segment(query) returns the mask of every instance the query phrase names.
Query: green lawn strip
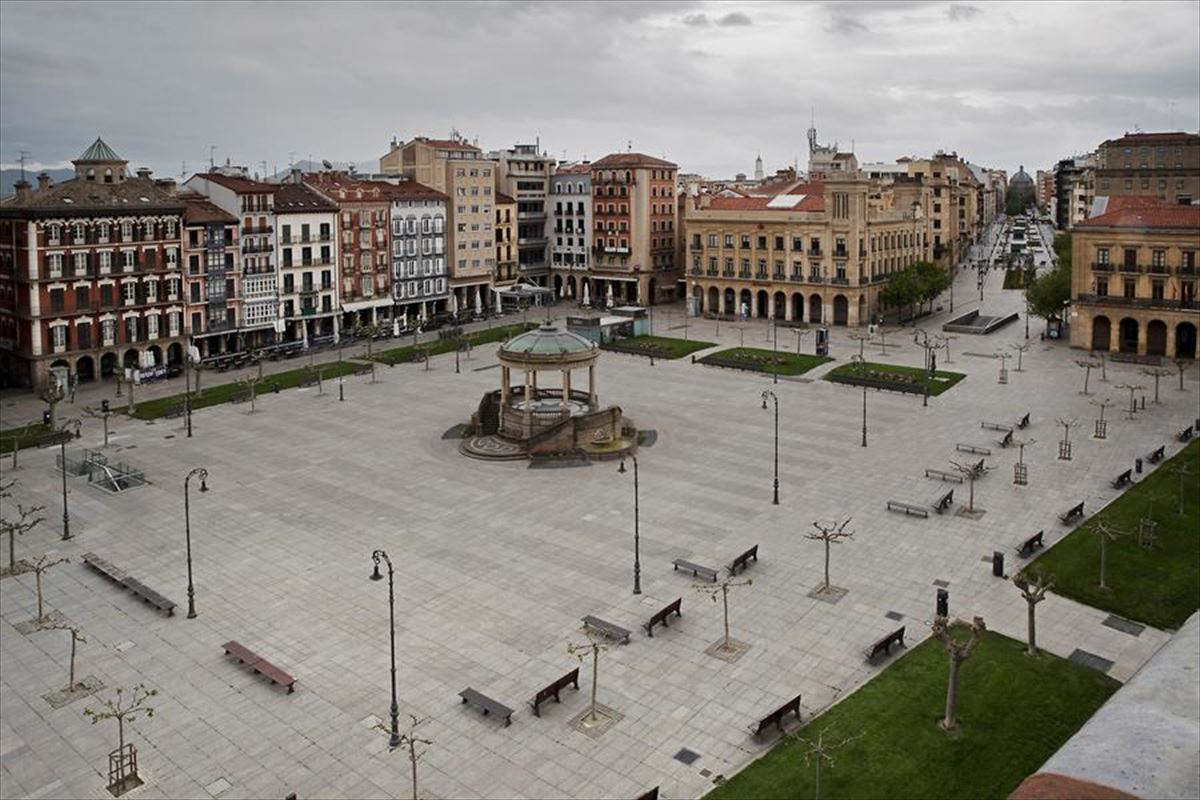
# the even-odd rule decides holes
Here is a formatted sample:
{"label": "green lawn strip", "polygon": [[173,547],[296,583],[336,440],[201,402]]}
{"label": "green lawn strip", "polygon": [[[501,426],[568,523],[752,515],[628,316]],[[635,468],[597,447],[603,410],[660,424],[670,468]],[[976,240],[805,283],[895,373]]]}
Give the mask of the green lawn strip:
{"label": "green lawn strip", "polygon": [[37,441],[40,437],[53,432],[52,427],[38,423],[28,426],[19,426],[12,428],[0,430],[0,453],[7,453],[15,449],[24,449],[36,446]]}
{"label": "green lawn strip", "polygon": [[[1034,658],[1025,655],[1023,643],[988,631],[975,652],[961,667],[958,712],[959,729],[954,735],[943,732],[937,724],[944,710],[949,658],[939,640],[924,641],[836,706],[809,722],[800,735],[813,740],[823,732],[826,746],[860,736],[832,753],[834,764],[822,764],[821,794],[831,798],[1004,798],[1077,730],[1120,685],[1116,680],[1096,671],[1046,653]],[[787,739],[709,794],[707,798],[811,798],[814,794],[814,764],[798,743]]]}
{"label": "green lawn strip", "polygon": [[1024,281],[1025,271],[1021,269],[1015,269],[1011,268],[1006,270],[1003,286],[1004,290],[1012,290],[1024,288]]}
{"label": "green lawn strip", "polygon": [[[522,326],[518,324],[482,330],[466,334],[463,338],[470,341],[472,347],[494,342],[506,340],[522,332]],[[414,360],[415,350],[413,344],[373,353],[372,359],[378,362],[389,364],[407,363]],[[427,348],[430,355],[437,355],[455,351],[456,339],[441,339],[436,341],[424,342],[417,346],[423,349]],[[534,323],[526,325],[527,330],[537,327]]]}
{"label": "green lawn strip", "polygon": [[[1088,605],[1159,628],[1176,629],[1200,607],[1200,492],[1195,491],[1200,470],[1200,440],[1194,440],[1182,451],[1160,466],[1045,552],[1023,572],[1029,574],[1038,568],[1057,577],[1053,591]],[[1107,543],[1107,590],[1099,589],[1100,541],[1092,526],[1103,521],[1113,530],[1135,533],[1143,516],[1157,522],[1153,549],[1142,549],[1135,535],[1121,535]],[[1188,472],[1183,477],[1184,516],[1177,515],[1180,484],[1174,469],[1185,464]]]}
{"label": "green lawn strip", "polygon": [[[282,372],[265,374],[261,381],[256,382],[256,396],[272,392],[276,384],[283,390],[297,387],[303,378],[315,374],[307,366]],[[214,386],[204,386],[200,392],[193,394],[191,406],[193,410],[228,402],[232,396],[245,389],[236,383],[227,383]],[[136,403],[136,411],[131,415],[139,419],[150,420],[160,417],[170,407],[185,403],[184,393]],[[318,365],[324,380],[351,374],[363,364],[350,361],[331,362]]]}
{"label": "green lawn strip", "polygon": [[[861,368],[859,364],[845,364],[829,371],[824,379],[836,382],[838,377],[846,376],[850,377],[860,375],[864,367],[868,378],[883,381],[894,381],[919,386],[928,372],[920,368],[870,362],[866,362]],[[964,378],[966,374],[944,371],[936,371],[929,383],[929,395],[934,396],[942,394]]]}
{"label": "green lawn strip", "polygon": [[716,346],[711,342],[679,339],[671,337],[664,337],[648,335],[633,337],[616,340],[605,345],[606,349],[618,351],[637,353],[649,353],[669,359],[676,359],[684,357],[694,352]]}
{"label": "green lawn strip", "polygon": [[802,374],[820,365],[835,360],[830,357],[804,354],[798,355],[790,352],[756,348],[739,347],[719,351],[699,359],[700,363],[708,363],[720,366],[742,364],[751,369],[757,369],[767,374],[774,374],[794,376]]}

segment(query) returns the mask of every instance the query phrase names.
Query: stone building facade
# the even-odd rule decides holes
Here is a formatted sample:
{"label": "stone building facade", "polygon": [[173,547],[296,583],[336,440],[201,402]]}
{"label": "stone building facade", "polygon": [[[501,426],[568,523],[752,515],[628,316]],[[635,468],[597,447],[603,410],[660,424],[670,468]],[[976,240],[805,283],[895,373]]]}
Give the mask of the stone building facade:
{"label": "stone building facade", "polygon": [[592,224],[591,179],[591,164],[587,161],[574,164],[559,164],[550,180],[550,194],[548,201],[547,235],[550,243],[552,280],[555,296],[581,300],[582,284],[589,272]]}
{"label": "stone building facade", "polygon": [[395,317],[410,326],[447,310],[449,301],[447,251],[448,233],[447,195],[414,181],[406,180],[391,189],[391,255]]}
{"label": "stone building facade", "polygon": [[1146,196],[1173,203],[1188,204],[1200,200],[1200,134],[1183,132],[1166,132],[1162,133],[1136,133],[1105,141],[1099,146],[1096,156],[1096,181],[1095,194],[1099,196]]}
{"label": "stone building facade", "polygon": [[186,205],[184,216],[183,267],[186,333],[202,358],[243,349],[237,332],[240,315],[241,255],[239,251],[238,219],[195,192],[187,191],[180,194]]}
{"label": "stone building facade", "polygon": [[296,182],[275,186],[274,207],[278,229],[276,258],[279,266],[281,317],[284,322],[283,339],[290,342],[303,342],[307,345],[315,340],[337,340],[340,334],[340,240],[335,234],[338,215],[338,206],[301,182],[296,175]]}

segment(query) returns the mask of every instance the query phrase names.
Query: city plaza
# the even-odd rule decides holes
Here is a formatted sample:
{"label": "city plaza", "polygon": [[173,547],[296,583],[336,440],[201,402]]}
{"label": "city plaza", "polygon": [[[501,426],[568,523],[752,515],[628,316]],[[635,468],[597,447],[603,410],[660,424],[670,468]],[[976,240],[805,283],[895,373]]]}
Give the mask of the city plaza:
{"label": "city plaza", "polygon": [[[70,634],[16,631],[37,612],[32,572],[0,582],[0,767],[7,796],[106,797],[105,758],[115,743],[114,723],[91,725],[82,712],[118,687],[153,686],[155,714],[124,731],[138,749],[141,797],[400,797],[409,795],[409,754],[388,749],[390,685],[388,583],[371,581],[373,550],[384,549],[395,566],[396,666],[401,731],[421,718],[420,792],[429,797],[631,797],[657,785],[665,798],[697,797],[768,749],[746,727],[799,693],[807,721],[887,666],[865,663],[862,649],[902,623],[910,647],[927,637],[938,587],[948,589],[951,616],[983,616],[992,630],[1023,639],[1027,609],[1014,586],[992,575],[992,552],[1005,552],[1011,573],[1023,565],[1013,547],[1041,529],[1049,545],[1069,532],[1056,516],[1082,500],[1089,517],[1117,494],[1109,480],[1159,444],[1176,453],[1175,433],[1197,416],[1197,374],[1163,379],[1157,406],[1151,380],[1134,364],[1110,363],[1082,396],[1081,352],[1040,338],[1036,318],[1027,341],[1023,319],[987,336],[956,338],[938,366],[968,377],[939,398],[867,392],[867,447],[861,447],[862,391],[819,379],[859,350],[846,328],[832,329],[832,362],[795,379],[603,352],[596,366],[601,405],[616,404],[653,442],[638,452],[640,595],[634,595],[634,474],[607,460],[569,467],[465,458],[447,432],[468,419],[478,397],[500,384],[494,345],[476,349],[456,375],[452,354],[346,380],[344,403],[330,384],[260,397],[255,411],[229,404],[196,412],[189,440],[182,419],[116,422],[107,453],[144,471],[150,485],[115,494],[69,482],[72,541],[61,542],[61,480],[52,449],[22,452],[13,500],[44,505],[46,521],[17,540],[17,557],[70,556],[43,578],[47,605],[83,631],[76,672],[99,679],[106,688],[55,711],[42,696],[66,685]],[[1127,680],[1170,636],[1152,628],[1135,635],[1101,624],[1108,614],[1052,595],[1038,610],[1040,645],[1065,658],[1080,650],[1111,662],[1110,676]],[[991,472],[975,486],[976,519],[949,512],[920,519],[885,511],[889,498],[922,502],[940,488],[922,473],[963,459],[956,442],[989,447]],[[721,608],[671,564],[676,557],[720,567],[756,543],[760,554],[730,595],[730,632],[746,649],[732,661],[705,653],[723,637]],[[634,630],[628,645],[611,644],[600,656],[597,698],[617,719],[599,734],[573,724],[588,710],[592,665],[568,653],[568,645],[588,643],[579,620],[590,614]],[[955,313],[1024,311],[1020,292],[1001,290],[1002,271],[989,272],[980,305],[973,270],[959,270]],[[180,604],[168,618],[82,565],[86,551],[105,557]],[[822,583],[823,547],[803,537],[813,523],[847,518],[856,537],[833,548],[832,582],[847,591],[836,603],[811,594]],[[691,318],[685,335],[730,346],[771,347],[771,327]],[[1017,448],[1000,449],[981,420],[1012,424],[1029,411],[1028,486],[1012,484]],[[196,466],[208,468],[208,492],[189,495],[196,619],[185,617],[184,476]],[[241,666],[221,650],[229,639],[243,643],[297,677],[293,695]],[[883,354],[878,338],[864,345],[868,360],[920,367],[924,355],[909,329],[890,329]],[[579,665],[581,686],[532,714],[526,702],[539,689]],[[459,701],[469,686],[515,709],[510,727]],[[765,388],[778,394],[780,505],[772,505],[773,418],[759,398]],[[682,597],[682,616],[648,639],[640,624],[673,599]],[[684,337],[682,306],[654,309],[654,334]],[[1073,459],[1058,461],[1059,417],[1076,418]],[[1097,400],[1111,397],[1107,440],[1090,438]],[[1145,384],[1146,408],[1127,420],[1128,383]],[[78,448],[101,445],[100,423],[87,419]],[[952,315],[945,309],[917,323],[933,335]],[[1007,384],[999,384],[1000,352],[1010,353]],[[795,350],[795,336],[780,327],[777,346]],[[1019,372],[1011,345],[1029,343]],[[954,511],[965,506],[966,486],[956,487]],[[6,400],[5,417],[23,411]]]}

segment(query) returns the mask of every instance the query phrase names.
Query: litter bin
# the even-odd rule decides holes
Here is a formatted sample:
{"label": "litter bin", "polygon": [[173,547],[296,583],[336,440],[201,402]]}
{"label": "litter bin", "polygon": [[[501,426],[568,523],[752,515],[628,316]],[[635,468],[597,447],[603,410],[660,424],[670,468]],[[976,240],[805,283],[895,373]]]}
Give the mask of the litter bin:
{"label": "litter bin", "polygon": [[936,598],[936,608],[937,616],[948,617],[948,599],[949,595],[947,590],[942,588],[938,588]]}
{"label": "litter bin", "polygon": [[51,414],[49,410],[44,410],[42,415],[43,425],[48,427],[51,423]]}
{"label": "litter bin", "polygon": [[1143,470],[1143,460],[1140,456],[1135,459],[1135,470],[1136,474],[1142,474]]}
{"label": "litter bin", "polygon": [[993,576],[995,577],[1004,578],[1004,553],[1000,551],[994,551],[992,561]]}

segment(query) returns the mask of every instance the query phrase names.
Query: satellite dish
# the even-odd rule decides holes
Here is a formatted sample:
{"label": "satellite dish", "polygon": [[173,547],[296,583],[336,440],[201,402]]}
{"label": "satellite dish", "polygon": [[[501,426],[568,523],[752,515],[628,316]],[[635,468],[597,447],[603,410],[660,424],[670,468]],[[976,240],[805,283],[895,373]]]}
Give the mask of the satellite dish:
{"label": "satellite dish", "polygon": [[333,170],[333,164],[327,160],[323,160],[322,163],[326,170]]}

